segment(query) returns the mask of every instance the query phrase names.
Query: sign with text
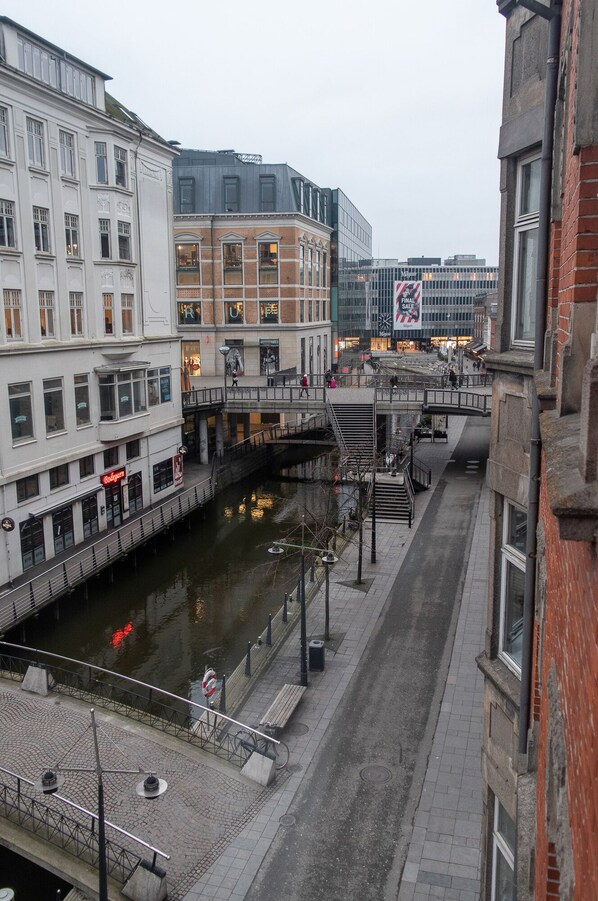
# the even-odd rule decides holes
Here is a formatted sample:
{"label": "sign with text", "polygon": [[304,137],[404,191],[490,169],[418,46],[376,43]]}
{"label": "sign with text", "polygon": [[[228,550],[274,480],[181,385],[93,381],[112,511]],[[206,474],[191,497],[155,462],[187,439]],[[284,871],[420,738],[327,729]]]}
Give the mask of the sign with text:
{"label": "sign with text", "polygon": [[103,487],[109,487],[120,483],[126,476],[126,469],[123,467],[104,474],[99,478]]}
{"label": "sign with text", "polygon": [[422,281],[395,281],[394,286],[393,319],[393,328],[394,332],[406,330],[413,331],[422,329]]}

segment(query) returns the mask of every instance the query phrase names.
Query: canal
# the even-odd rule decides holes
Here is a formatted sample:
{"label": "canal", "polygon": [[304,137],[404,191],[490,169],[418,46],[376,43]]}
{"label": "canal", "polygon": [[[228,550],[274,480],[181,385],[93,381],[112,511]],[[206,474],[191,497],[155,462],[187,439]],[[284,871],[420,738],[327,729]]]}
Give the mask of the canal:
{"label": "canal", "polygon": [[[301,516],[307,524],[306,544],[314,545],[313,535],[340,518],[352,502],[352,489],[335,481],[336,462],[333,454],[308,457],[304,451],[302,461],[296,456],[270,475],[264,473],[224,490],[206,509],[204,519],[198,514],[192,518],[190,531],[182,522],[172,534],[172,542],[164,535],[137,555],[137,569],[131,557],[114,569],[114,582],[110,584],[106,575],[90,583],[87,600],[82,590],[59,602],[59,619],[50,607],[26,625],[26,645],[79,659],[152,684],[202,704],[201,682],[206,666],[212,666],[219,676],[231,673],[243,657],[248,642],[254,642],[266,628],[269,614],[281,608],[285,591],[291,591],[297,582],[300,551],[288,551],[284,557],[274,557],[267,552],[273,540],[283,538],[299,543]],[[21,636],[16,630],[7,640],[20,642]]]}

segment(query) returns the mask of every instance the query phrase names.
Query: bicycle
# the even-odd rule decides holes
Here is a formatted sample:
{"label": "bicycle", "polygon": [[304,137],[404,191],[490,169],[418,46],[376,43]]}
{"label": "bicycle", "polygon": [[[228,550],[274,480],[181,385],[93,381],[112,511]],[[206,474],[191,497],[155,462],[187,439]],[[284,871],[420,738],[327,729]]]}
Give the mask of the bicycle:
{"label": "bicycle", "polygon": [[285,742],[275,739],[276,728],[269,723],[265,723],[258,727],[263,734],[262,736],[244,729],[239,730],[234,737],[234,747],[239,756],[248,758],[254,751],[274,760],[276,770],[282,769],[287,765],[289,758],[289,749]]}

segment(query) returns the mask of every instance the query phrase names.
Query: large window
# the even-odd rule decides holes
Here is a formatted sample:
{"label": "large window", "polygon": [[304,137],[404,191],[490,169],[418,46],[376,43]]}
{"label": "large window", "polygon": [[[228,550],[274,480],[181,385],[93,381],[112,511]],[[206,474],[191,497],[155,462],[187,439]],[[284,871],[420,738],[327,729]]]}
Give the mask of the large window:
{"label": "large window", "polygon": [[178,321],[179,325],[201,325],[201,303],[185,301],[177,301],[178,317]]}
{"label": "large window", "polygon": [[21,523],[20,528],[21,550],[22,562],[23,570],[27,570],[33,566],[42,562],[45,560],[45,552],[43,528],[43,524],[40,519],[30,518]]}
{"label": "large window", "polygon": [[272,212],[276,210],[276,185],[274,176],[261,176],[259,181],[260,189],[260,211],[265,212]]}
{"label": "large window", "polygon": [[148,397],[150,406],[154,406],[163,403],[171,402],[171,371],[170,367],[162,367],[159,369],[149,369],[147,373]]}
{"label": "large window", "polygon": [[54,291],[39,291],[39,304],[40,330],[42,338],[55,338],[55,322],[54,299]]}
{"label": "large window", "polygon": [[111,255],[110,242],[110,220],[104,219],[100,219],[99,222],[100,248],[100,256],[104,259],[109,259]]}
{"label": "large window", "polygon": [[17,492],[17,503],[23,503],[32,498],[39,496],[39,478],[37,474],[17,480],[16,486]]}
{"label": "large window", "polygon": [[494,825],[492,839],[492,884],[491,901],[512,901],[514,894],[514,859],[516,839],[516,826],[496,797],[494,803]]}
{"label": "large window", "polygon": [[243,302],[239,301],[233,301],[231,302],[225,302],[225,323],[233,325],[242,324],[244,321],[244,317]]}
{"label": "large window", "polygon": [[271,324],[278,323],[279,319],[279,303],[275,301],[273,302],[260,302],[260,322],[263,324]]}
{"label": "large window", "polygon": [[78,100],[93,106],[95,99],[95,85],[93,77],[77,67],[44,48],[19,35],[17,39],[18,55],[18,65],[20,70],[35,79],[49,85]]}
{"label": "large window", "polygon": [[74,533],[73,524],[72,505],[68,505],[56,511],[52,514],[52,518],[55,555],[74,545]]}
{"label": "large window", "polygon": [[125,294],[121,294],[121,319],[122,335],[130,335],[134,333],[134,295],[127,293]]}
{"label": "large window", "polygon": [[10,201],[0,200],[0,247],[15,247],[14,209],[14,204]]}
{"label": "large window", "polygon": [[146,396],[146,375],[143,369],[134,370],[108,374],[99,376],[100,411],[100,417],[102,421],[119,419],[143,412],[147,409]]}
{"label": "large window", "polygon": [[98,519],[97,496],[93,495],[82,500],[82,510],[83,532],[85,539],[90,537],[99,531]]}
{"label": "large window", "polygon": [[60,157],[61,175],[75,178],[76,174],[75,159],[75,140],[74,135],[68,132],[60,130],[59,133]]}
{"label": "large window", "polygon": [[118,221],[117,225],[118,229],[118,243],[119,259],[125,261],[131,261],[131,224],[122,221]]}
{"label": "large window", "polygon": [[511,669],[520,675],[522,649],[523,611],[525,572],[525,552],[527,521],[527,514],[505,500],[503,532],[503,541],[501,551],[502,562],[501,575],[501,617],[499,643],[500,655]]}
{"label": "large window", "polygon": [[9,341],[22,339],[22,319],[21,296],[21,291],[14,289],[3,289],[3,296],[5,329],[6,339]]}
{"label": "large window", "polygon": [[190,244],[176,244],[176,278],[178,286],[200,286],[200,278],[199,244],[192,243]]}
{"label": "large window", "polygon": [[49,211],[47,208],[33,207],[34,241],[36,251],[42,253],[50,253],[49,221]]}
{"label": "large window", "polygon": [[108,184],[107,146],[105,142],[95,142],[96,177],[97,183],[100,184]]}
{"label": "large window", "polygon": [[8,386],[12,437],[13,441],[18,441],[33,438],[34,434],[33,429],[31,382],[25,382],[23,383],[16,383]]}
{"label": "large window", "polygon": [[259,284],[263,285],[278,284],[278,243],[264,242],[258,242],[259,271]]}
{"label": "large window", "polygon": [[104,331],[105,335],[114,335],[114,296],[110,293],[105,293],[102,295],[103,303]]}
{"label": "large window", "polygon": [[125,188],[127,187],[127,151],[115,145],[114,150],[115,172],[115,184],[120,187]]}
{"label": "large window", "polygon": [[46,428],[46,433],[51,434],[58,431],[64,431],[65,426],[64,419],[63,392],[63,384],[61,378],[48,379],[43,381],[44,400],[44,404]]}
{"label": "large window", "polygon": [[5,157],[9,156],[8,125],[8,111],[6,107],[0,107],[0,156]]}
{"label": "large window", "polygon": [[153,466],[153,488],[155,494],[173,485],[174,483],[173,466],[173,462],[172,458],[170,458]]}
{"label": "large window", "polygon": [[179,205],[179,210],[181,214],[188,213],[194,213],[195,207],[195,179],[192,177],[182,177],[178,179]]}
{"label": "large window", "polygon": [[70,329],[72,337],[81,337],[83,334],[83,295],[79,292],[69,292]]}
{"label": "large window", "polygon": [[61,464],[55,467],[54,467],[49,470],[49,478],[50,490],[55,490],[69,484],[69,469],[68,464]]}
{"label": "large window", "polygon": [[91,422],[90,407],[89,380],[88,374],[75,374],[74,379],[75,407],[76,417],[76,423],[78,427],[87,425]]}
{"label": "large window", "polygon": [[43,169],[45,165],[44,128],[43,123],[35,119],[27,118],[27,131],[28,153],[29,164]]}
{"label": "large window", "polygon": [[238,212],[240,208],[239,201],[239,181],[238,177],[224,177],[223,181],[224,195],[224,212]]}
{"label": "large window", "polygon": [[513,342],[530,345],[534,341],[535,319],[535,292],[537,257],[541,160],[537,158],[522,161],[518,167],[516,201],[516,214],[514,226],[514,256],[513,277],[512,334]]}
{"label": "large window", "polygon": [[232,242],[222,244],[223,258],[223,281],[225,285],[239,285],[243,283],[243,273],[242,264],[243,260],[242,253],[242,244],[239,242]]}
{"label": "large window", "polygon": [[80,253],[79,244],[79,217],[76,215],[65,213],[65,230],[66,252],[67,256],[79,257]]}

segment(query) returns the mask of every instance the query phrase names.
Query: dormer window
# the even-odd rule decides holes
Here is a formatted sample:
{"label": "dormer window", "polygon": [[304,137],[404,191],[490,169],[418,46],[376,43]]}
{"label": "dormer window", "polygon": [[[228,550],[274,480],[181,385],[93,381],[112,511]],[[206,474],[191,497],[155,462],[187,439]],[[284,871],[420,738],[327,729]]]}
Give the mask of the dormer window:
{"label": "dormer window", "polygon": [[18,64],[20,71],[31,77],[60,91],[65,94],[90,105],[95,105],[95,87],[94,78],[75,65],[62,58],[59,63],[53,52],[21,36],[18,36]]}

